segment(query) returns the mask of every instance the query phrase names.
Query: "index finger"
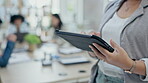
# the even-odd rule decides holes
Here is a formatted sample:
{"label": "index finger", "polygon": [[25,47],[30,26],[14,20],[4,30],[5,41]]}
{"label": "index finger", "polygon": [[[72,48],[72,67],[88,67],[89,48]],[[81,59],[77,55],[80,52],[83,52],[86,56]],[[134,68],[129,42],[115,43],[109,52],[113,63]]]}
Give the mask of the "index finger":
{"label": "index finger", "polygon": [[99,45],[95,43],[93,43],[93,44],[103,55],[107,57],[111,55],[111,53],[110,52]]}
{"label": "index finger", "polygon": [[100,36],[100,32],[96,33],[98,32],[91,31],[89,34],[89,35],[93,35]]}

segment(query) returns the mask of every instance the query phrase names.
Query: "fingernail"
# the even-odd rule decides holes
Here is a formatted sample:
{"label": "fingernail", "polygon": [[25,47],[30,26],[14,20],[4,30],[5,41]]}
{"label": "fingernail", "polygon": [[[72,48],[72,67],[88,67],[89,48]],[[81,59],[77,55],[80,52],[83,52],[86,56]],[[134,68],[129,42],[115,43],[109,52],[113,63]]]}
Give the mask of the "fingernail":
{"label": "fingernail", "polygon": [[114,42],[112,39],[109,41]]}
{"label": "fingernail", "polygon": [[88,46],[91,48],[91,45]]}
{"label": "fingernail", "polygon": [[93,45],[96,45],[94,42]]}
{"label": "fingernail", "polygon": [[92,50],[93,47],[90,45],[89,46]]}

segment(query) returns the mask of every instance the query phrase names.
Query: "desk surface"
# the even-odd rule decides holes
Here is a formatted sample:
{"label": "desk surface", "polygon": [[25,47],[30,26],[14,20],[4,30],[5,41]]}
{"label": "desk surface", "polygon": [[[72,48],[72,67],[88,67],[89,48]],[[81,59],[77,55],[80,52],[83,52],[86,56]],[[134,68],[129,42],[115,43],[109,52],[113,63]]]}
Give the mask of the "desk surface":
{"label": "desk surface", "polygon": [[[91,62],[92,61],[91,63],[87,63],[71,65],[63,65],[59,63],[56,61],[54,61],[52,66],[43,67],[40,61],[29,61],[24,63],[12,64],[7,66],[7,68],[1,68],[0,70],[0,74],[2,82],[3,83],[37,83],[41,82],[48,83],[56,83],[64,81],[72,80],[76,80],[85,78],[89,78],[90,74],[90,70],[95,61],[90,58]],[[87,54],[88,53],[80,53],[76,54],[72,54],[77,56],[82,55],[89,57]],[[87,71],[85,73],[81,73],[78,71],[83,70]]]}

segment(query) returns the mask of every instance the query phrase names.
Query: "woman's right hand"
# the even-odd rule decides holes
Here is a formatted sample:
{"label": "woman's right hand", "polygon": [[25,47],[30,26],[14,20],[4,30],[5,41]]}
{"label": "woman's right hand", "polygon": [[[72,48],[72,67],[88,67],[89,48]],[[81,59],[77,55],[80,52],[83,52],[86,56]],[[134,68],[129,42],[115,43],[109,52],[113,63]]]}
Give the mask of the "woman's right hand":
{"label": "woman's right hand", "polygon": [[[97,32],[92,31],[87,34],[91,35],[95,35],[100,37],[100,32],[97,33]],[[96,58],[96,55],[92,52],[88,52],[88,54],[92,57]],[[86,34],[88,33],[82,32],[80,33],[85,34]]]}

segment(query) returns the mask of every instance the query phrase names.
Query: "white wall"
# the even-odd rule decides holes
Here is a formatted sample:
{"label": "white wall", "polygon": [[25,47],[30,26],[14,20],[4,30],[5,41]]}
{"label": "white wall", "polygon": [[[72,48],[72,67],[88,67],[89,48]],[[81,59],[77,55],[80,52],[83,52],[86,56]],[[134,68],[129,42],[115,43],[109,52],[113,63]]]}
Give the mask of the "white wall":
{"label": "white wall", "polygon": [[[60,0],[60,12],[62,20],[67,24],[71,25],[69,26],[74,26],[70,28],[75,28],[79,25],[83,25],[83,29],[84,28],[83,30],[88,30],[92,29],[93,30],[98,30],[99,26],[103,13],[104,10],[106,5],[108,4],[108,0]],[[68,9],[66,8],[69,8],[70,5],[70,8],[73,10],[71,11]]]}
{"label": "white wall", "polygon": [[83,18],[83,3],[84,5],[83,1],[85,0],[60,0],[60,14],[63,21],[66,26],[66,28],[70,31],[75,31],[79,28],[77,27],[79,24],[83,24],[84,19]]}
{"label": "white wall", "polygon": [[104,10],[106,5],[108,4],[108,0],[84,0],[84,22],[85,26],[87,29],[98,30],[99,28],[99,26],[103,13]]}
{"label": "white wall", "polygon": [[83,0],[60,0],[60,12],[61,16],[63,19],[63,21],[67,23],[67,22],[71,22],[75,21],[79,23],[82,23],[83,21]]}

